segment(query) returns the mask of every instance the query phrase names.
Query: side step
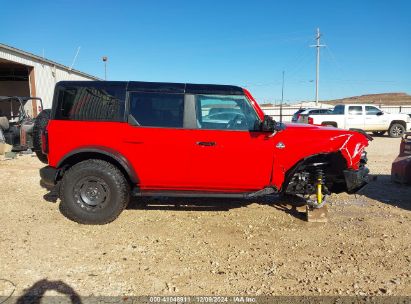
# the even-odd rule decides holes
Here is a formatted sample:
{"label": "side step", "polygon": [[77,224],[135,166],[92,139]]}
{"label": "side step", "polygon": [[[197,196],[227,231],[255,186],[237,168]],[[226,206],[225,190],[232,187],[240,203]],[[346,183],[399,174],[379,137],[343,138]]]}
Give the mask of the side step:
{"label": "side step", "polygon": [[137,197],[174,197],[197,198],[235,198],[244,199],[251,198],[277,193],[276,189],[272,187],[268,187],[255,192],[234,193],[226,192],[211,192],[189,191],[141,191],[137,188],[134,188],[132,192],[132,196]]}

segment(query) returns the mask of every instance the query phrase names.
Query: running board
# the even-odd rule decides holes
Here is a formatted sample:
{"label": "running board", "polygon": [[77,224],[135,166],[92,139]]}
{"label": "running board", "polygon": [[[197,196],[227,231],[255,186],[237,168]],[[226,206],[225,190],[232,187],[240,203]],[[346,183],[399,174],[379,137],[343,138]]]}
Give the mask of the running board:
{"label": "running board", "polygon": [[133,189],[132,194],[133,197],[171,197],[194,198],[235,198],[244,199],[258,197],[275,193],[277,193],[276,189],[272,187],[268,187],[255,192],[234,193],[226,192],[207,192],[185,191],[141,191],[137,188]]}

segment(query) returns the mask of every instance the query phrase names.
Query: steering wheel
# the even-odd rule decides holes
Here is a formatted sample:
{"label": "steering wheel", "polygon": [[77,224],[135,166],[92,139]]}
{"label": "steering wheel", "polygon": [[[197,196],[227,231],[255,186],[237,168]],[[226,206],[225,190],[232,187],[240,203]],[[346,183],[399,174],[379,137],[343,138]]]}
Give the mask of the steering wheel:
{"label": "steering wheel", "polygon": [[242,114],[236,114],[233,119],[230,120],[227,124],[227,129],[235,129],[233,130],[241,129],[239,130],[244,129],[248,127],[246,117]]}

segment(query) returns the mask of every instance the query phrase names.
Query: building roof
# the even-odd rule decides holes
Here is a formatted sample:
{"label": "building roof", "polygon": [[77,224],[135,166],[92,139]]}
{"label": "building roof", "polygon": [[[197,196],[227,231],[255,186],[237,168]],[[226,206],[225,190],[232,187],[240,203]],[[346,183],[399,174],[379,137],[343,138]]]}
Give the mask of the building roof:
{"label": "building roof", "polygon": [[13,47],[0,43],[0,49],[3,49],[10,52],[10,51],[26,57],[28,57],[32,60],[35,60],[41,63],[43,63],[58,67],[64,70],[89,78],[97,80],[101,79],[97,77],[77,70],[51,60],[42,57],[22,50]]}

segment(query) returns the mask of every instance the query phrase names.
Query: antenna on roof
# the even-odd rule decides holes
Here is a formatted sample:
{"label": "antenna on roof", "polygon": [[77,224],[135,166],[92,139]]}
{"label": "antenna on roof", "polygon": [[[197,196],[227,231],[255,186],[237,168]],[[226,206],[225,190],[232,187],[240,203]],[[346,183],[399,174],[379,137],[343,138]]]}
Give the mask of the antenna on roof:
{"label": "antenna on roof", "polygon": [[72,63],[70,67],[70,69],[71,71],[74,65],[78,55],[80,51],[80,48],[82,47],[79,46],[76,53]]}

